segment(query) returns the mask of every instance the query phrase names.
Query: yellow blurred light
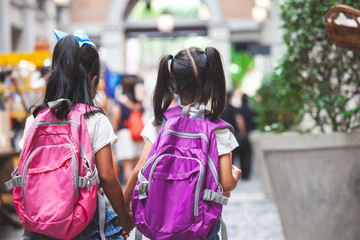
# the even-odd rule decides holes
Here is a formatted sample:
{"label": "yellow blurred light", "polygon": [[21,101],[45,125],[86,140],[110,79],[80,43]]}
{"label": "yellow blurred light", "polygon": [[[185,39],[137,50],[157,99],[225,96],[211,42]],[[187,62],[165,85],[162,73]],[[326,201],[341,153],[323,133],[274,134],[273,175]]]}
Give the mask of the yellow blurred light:
{"label": "yellow blurred light", "polygon": [[265,8],[261,7],[259,7],[255,6],[254,8],[253,6],[252,12],[252,16],[255,21],[260,22],[264,22],[267,16],[267,10]]}
{"label": "yellow blurred light", "polygon": [[271,6],[271,0],[255,0],[255,5],[259,7],[268,8]]}
{"label": "yellow blurred light", "polygon": [[160,15],[157,20],[157,26],[160,32],[171,32],[174,28],[175,24],[175,20],[173,16],[172,15],[168,13],[163,13],[165,14]]}

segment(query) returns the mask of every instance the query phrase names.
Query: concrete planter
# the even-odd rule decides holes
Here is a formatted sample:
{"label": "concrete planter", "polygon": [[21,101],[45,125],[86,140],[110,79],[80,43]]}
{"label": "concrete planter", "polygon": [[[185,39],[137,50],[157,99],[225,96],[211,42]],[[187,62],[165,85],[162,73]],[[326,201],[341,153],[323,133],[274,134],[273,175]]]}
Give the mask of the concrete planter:
{"label": "concrete planter", "polygon": [[262,139],[258,146],[261,150],[271,184],[272,191],[279,210],[286,240],[360,240],[360,133],[335,133],[320,135],[280,134]]}
{"label": "concrete planter", "polygon": [[264,193],[266,197],[271,198],[273,198],[273,191],[271,185],[270,179],[267,168],[264,158],[264,153],[262,147],[262,142],[272,142],[272,139],[277,137],[278,135],[279,134],[268,133],[264,134],[264,133],[257,132],[255,131],[250,134],[249,138],[251,145],[252,150],[253,168],[257,175],[258,175],[261,182],[261,186]]}

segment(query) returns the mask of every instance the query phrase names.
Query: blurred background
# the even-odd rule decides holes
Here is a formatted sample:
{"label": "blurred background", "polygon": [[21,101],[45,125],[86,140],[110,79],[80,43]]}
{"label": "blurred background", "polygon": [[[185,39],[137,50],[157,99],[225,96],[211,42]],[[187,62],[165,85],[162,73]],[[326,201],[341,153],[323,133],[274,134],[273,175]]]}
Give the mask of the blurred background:
{"label": "blurred background", "polygon": [[[124,82],[131,83],[132,94],[141,103],[142,119],[144,123],[152,116],[151,98],[156,79],[158,63],[163,54],[175,54],[181,49],[194,46],[204,49],[209,46],[216,47],[222,55],[230,106],[232,107],[231,118],[239,114],[246,118],[246,139],[238,139],[246,149],[238,149],[234,155],[234,163],[248,173],[235,192],[233,205],[225,212],[225,218],[236,219],[237,209],[247,222],[244,226],[240,219],[232,223],[230,229],[230,239],[277,239],[298,240],[359,239],[360,228],[351,223],[360,221],[360,168],[359,164],[360,92],[360,26],[359,1],[353,0],[109,0],[0,0],[0,191],[1,195],[0,224],[18,226],[12,205],[12,194],[5,191],[3,184],[17,164],[20,149],[18,143],[22,136],[26,118],[30,113],[31,107],[42,101],[47,75],[51,67],[52,50],[56,43],[53,31],[54,27],[70,34],[78,29],[84,29],[97,46],[102,64],[102,73],[97,100],[112,120],[112,110],[120,100],[124,92]],[[114,161],[120,181],[125,184],[124,170],[128,165],[114,154]],[[325,19],[325,15],[336,3],[354,7],[352,11],[341,9]],[[351,48],[345,48],[327,37],[329,32],[335,29],[339,42],[350,42]]]}

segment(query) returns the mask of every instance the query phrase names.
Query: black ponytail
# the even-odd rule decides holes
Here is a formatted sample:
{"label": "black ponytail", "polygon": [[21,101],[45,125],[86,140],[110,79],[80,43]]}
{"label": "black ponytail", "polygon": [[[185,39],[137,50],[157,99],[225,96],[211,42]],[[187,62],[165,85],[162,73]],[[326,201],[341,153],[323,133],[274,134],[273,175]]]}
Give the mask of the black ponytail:
{"label": "black ponytail", "polygon": [[[172,55],[165,55],[160,62],[158,76],[153,98],[153,103],[155,119],[155,125],[161,125],[164,113],[173,99],[174,89],[179,94],[182,104],[189,104],[195,101],[199,101],[205,104],[211,103],[211,108],[209,114],[211,121],[214,121],[220,117],[224,110],[226,105],[226,92],[225,77],[220,54],[215,48],[209,47],[204,51],[199,48],[191,47],[193,48],[184,49],[178,52],[173,59]],[[169,60],[172,59],[170,66],[169,71]]]}
{"label": "black ponytail", "polygon": [[226,106],[226,88],[225,77],[222,63],[220,54],[217,49],[212,47],[209,47],[205,49],[204,55],[205,53],[207,56],[207,66],[206,79],[205,84],[203,88],[203,95],[202,93],[204,99],[211,99],[211,111],[210,115],[211,121],[213,121],[220,117],[224,110]]}
{"label": "black ponytail", "polygon": [[[89,106],[94,106],[94,99],[96,92],[97,86],[99,82],[100,66],[99,56],[97,51],[94,47],[83,45],[80,49],[78,40],[74,37],[69,35],[59,40],[55,46],[52,61],[52,67],[49,78],[47,82],[44,103],[37,107],[35,109],[33,113],[34,117],[42,110],[48,107],[48,102],[57,100],[63,98],[71,100],[71,104],[65,101],[63,101],[56,105],[52,110],[57,119],[66,119],[69,113],[77,103],[83,103]],[[94,113],[89,109],[89,113],[84,116],[87,117]]]}
{"label": "black ponytail", "polygon": [[155,120],[155,125],[161,125],[163,120],[164,115],[163,114],[167,109],[171,103],[173,99],[174,95],[174,88],[172,79],[169,69],[169,60],[173,59],[173,55],[164,55],[160,61],[158,75],[156,84],[153,97],[153,104]]}

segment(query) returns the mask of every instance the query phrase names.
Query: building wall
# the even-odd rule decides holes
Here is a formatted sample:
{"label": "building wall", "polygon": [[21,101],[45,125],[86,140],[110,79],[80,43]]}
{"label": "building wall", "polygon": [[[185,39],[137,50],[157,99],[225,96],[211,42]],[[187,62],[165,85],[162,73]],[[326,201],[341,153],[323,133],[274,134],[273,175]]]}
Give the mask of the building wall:
{"label": "building wall", "polygon": [[[104,0],[100,1],[96,0],[72,0],[70,4],[70,16],[71,22],[75,24],[80,23],[86,23],[90,22],[97,23],[104,23],[107,21],[107,17],[112,0]],[[219,2],[223,16],[226,21],[237,19],[252,19],[251,12],[252,8],[254,5],[254,0],[219,0]],[[118,19],[120,20],[121,15]]]}
{"label": "building wall", "polygon": [[56,24],[56,18],[55,3],[51,0],[43,0],[42,8],[39,8],[38,1],[34,0],[0,0],[0,53],[8,53],[14,51],[30,52],[34,51],[35,45],[37,40],[46,39],[53,45],[51,38],[52,30]]}
{"label": "building wall", "polygon": [[254,0],[219,0],[225,20],[230,21],[228,20],[241,19],[252,19],[252,17],[251,12],[254,5]]}
{"label": "building wall", "polygon": [[109,11],[110,5],[112,0],[72,0],[70,4],[70,21],[75,24],[82,23],[103,23],[103,24],[107,22],[107,15]]}

